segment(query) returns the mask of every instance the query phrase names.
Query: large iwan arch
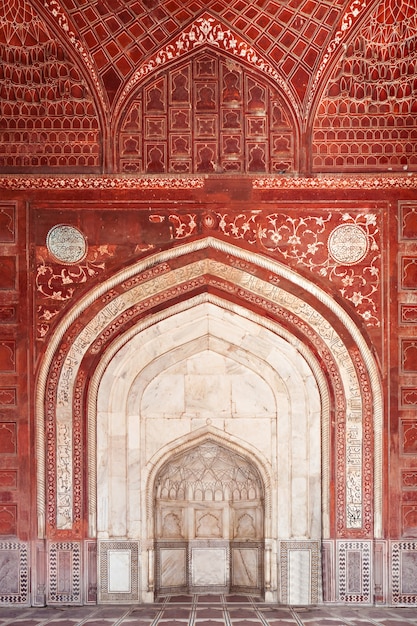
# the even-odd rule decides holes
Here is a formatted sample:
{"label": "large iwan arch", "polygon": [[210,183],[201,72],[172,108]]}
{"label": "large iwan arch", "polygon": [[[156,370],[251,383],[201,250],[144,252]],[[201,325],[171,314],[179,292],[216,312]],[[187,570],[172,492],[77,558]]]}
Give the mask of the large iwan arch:
{"label": "large iwan arch", "polygon": [[[263,565],[266,597],[272,601],[309,603],[319,600],[319,549],[322,538],[330,544],[341,538],[369,540],[381,534],[381,396],[376,365],[363,336],[345,311],[322,290],[283,265],[208,237],[146,258],[94,289],[65,317],[49,345],[39,377],[37,394],[39,531],[54,541],[66,532],[77,532],[82,543],[99,541],[99,601],[153,601],[154,539],[149,533],[150,492],[147,485],[160,451],[207,428],[263,459],[272,479],[270,519],[265,525]],[[317,583],[306,592],[300,579],[290,582],[289,567],[306,573]],[[84,456],[79,442],[86,436],[89,452]],[[216,399],[215,390],[221,384],[227,390]],[[56,446],[45,446],[45,419],[47,441],[55,440]],[[278,593],[278,571],[283,582]],[[74,458],[72,465],[67,463],[68,454]],[[81,313],[86,323],[79,325]]]}

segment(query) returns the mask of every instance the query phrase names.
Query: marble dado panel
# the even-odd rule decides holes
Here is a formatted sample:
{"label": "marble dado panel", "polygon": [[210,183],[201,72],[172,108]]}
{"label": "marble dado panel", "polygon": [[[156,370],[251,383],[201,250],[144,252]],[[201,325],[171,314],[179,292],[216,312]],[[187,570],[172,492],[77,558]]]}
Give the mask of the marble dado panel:
{"label": "marble dado panel", "polygon": [[362,445],[362,410],[361,391],[354,363],[342,340],[324,317],[304,301],[280,288],[235,267],[230,267],[219,261],[206,259],[157,277],[118,296],[104,307],[86,326],[71,345],[59,378],[57,394],[57,405],[56,418],[58,431],[69,433],[65,446],[65,453],[57,466],[57,477],[62,487],[57,505],[58,528],[71,528],[72,469],[64,460],[72,455],[70,434],[72,421],[72,404],[74,383],[83,357],[98,335],[123,312],[144,299],[150,298],[187,280],[193,280],[205,274],[209,274],[243,287],[257,296],[267,299],[292,312],[313,328],[325,343],[335,358],[342,377],[348,409],[346,423],[346,474],[348,486],[347,493],[347,528],[358,528],[362,527]]}
{"label": "marble dado panel", "polygon": [[82,547],[80,542],[50,542],[48,546],[48,577],[49,581],[48,592],[48,604],[82,604]]}
{"label": "marble dado panel", "polygon": [[0,603],[6,605],[26,605],[30,604],[30,573],[29,550],[29,545],[23,542],[13,541],[0,541]]}
{"label": "marble dado panel", "polygon": [[[283,604],[334,603],[356,606],[374,603],[395,606],[415,606],[417,602],[417,543],[413,541],[347,541],[343,540],[300,541],[288,539],[279,542],[279,561],[272,566],[279,568],[280,590],[278,601]],[[32,580],[34,599],[38,580],[49,604],[75,604],[95,602],[94,590],[98,582],[98,602],[102,604],[120,602],[129,604],[139,602],[147,579],[152,588],[154,560],[147,550],[141,552],[139,541],[98,541],[99,566],[97,582],[94,558],[89,564],[91,553],[95,553],[95,542],[50,542],[47,551],[41,550],[33,563]],[[1,581],[0,602],[6,606],[30,606],[30,546],[24,542],[2,541],[0,545],[0,573]],[[163,578],[163,588],[173,592],[188,585],[187,570],[190,563],[186,543],[166,542],[162,550],[156,553],[156,575]],[[246,581],[241,556],[232,548],[229,555],[222,546],[221,563],[234,561],[237,578],[231,583],[244,588]],[[250,546],[244,557],[252,564],[251,572],[255,572],[257,565],[262,568],[261,552],[255,557],[255,547]],[[40,573],[52,556],[53,563],[46,581]],[[226,573],[217,569],[211,583],[223,582]],[[63,602],[59,602],[56,590],[65,590]],[[245,542],[235,546],[238,552],[248,548]],[[207,550],[206,546],[196,543],[196,550]],[[194,566],[203,554],[195,553]],[[78,567],[81,560],[88,565],[84,568]],[[41,594],[35,604],[43,605]],[[139,582],[141,570],[144,583]],[[323,581],[323,599],[321,586]]]}
{"label": "marble dado panel", "polygon": [[98,570],[99,574],[98,597],[99,603],[137,603],[140,598],[140,570],[139,553],[140,547],[138,541],[122,541],[110,540],[110,541],[98,541]]}
{"label": "marble dado panel", "polygon": [[320,547],[320,541],[301,541],[289,540],[279,542],[279,551],[280,557],[279,564],[281,585],[280,600],[283,604],[302,605],[317,604],[321,599],[321,570]]}
{"label": "marble dado panel", "polygon": [[263,545],[245,542],[239,543],[235,542],[231,543],[223,541],[195,541],[190,544],[182,542],[165,542],[158,544],[156,551],[156,583],[159,593],[176,593],[192,590],[199,593],[228,591],[231,587],[235,590],[259,593],[263,583]]}
{"label": "marble dado panel", "polygon": [[337,600],[342,602],[351,603],[362,603],[371,604],[373,601],[372,574],[371,566],[372,562],[372,541],[338,541],[337,546],[338,580]]}
{"label": "marble dado panel", "polygon": [[413,541],[393,541],[391,544],[391,568],[392,588],[391,603],[398,606],[403,605],[408,606],[417,604],[417,542]]}

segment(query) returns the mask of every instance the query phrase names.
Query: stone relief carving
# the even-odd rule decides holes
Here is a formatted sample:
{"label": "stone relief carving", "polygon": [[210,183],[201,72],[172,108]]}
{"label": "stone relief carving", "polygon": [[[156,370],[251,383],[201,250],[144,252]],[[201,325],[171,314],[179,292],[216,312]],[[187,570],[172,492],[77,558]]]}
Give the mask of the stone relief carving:
{"label": "stone relief carving", "polygon": [[[72,344],[60,377],[57,395],[58,403],[65,407],[70,406],[72,401],[72,385],[83,355],[87,347],[97,335],[99,330],[104,329],[114,316],[115,311],[121,312],[145,297],[172,287],[186,278],[193,280],[204,274],[214,274],[229,282],[246,286],[248,274],[235,267],[226,266],[222,262],[205,259],[191,264],[186,268],[174,270],[142,285],[135,287],[128,292],[119,296],[103,308],[99,314],[89,322]],[[273,293],[273,299],[287,310],[291,310],[315,329],[339,360],[339,365],[348,384],[347,401],[359,411],[361,395],[355,368],[351,363],[351,357],[343,343],[327,321],[313,308],[277,286]],[[257,277],[251,276],[250,291],[259,295],[271,298],[271,289],[270,284]],[[347,474],[350,475],[351,482],[356,484],[356,491],[361,493],[361,472],[358,468],[357,455],[353,464],[350,460],[346,467]],[[347,511],[350,505],[355,504],[355,516],[349,515],[349,527],[361,527],[362,521],[358,511],[361,505],[347,500]],[[353,419],[353,425],[356,429],[356,414],[349,412],[347,416],[347,432],[349,432],[349,419]]]}
{"label": "stone relief carving", "polygon": [[162,538],[183,538],[182,524],[181,515],[177,512],[170,512],[163,515],[162,530]]}
{"label": "stone relief carving", "polygon": [[298,104],[291,89],[279,73],[266,59],[261,57],[249,44],[209,14],[205,14],[190,25],[178,38],[175,42],[166,46],[138,69],[127,83],[122,92],[116,106],[117,114],[126,98],[140,81],[145,77],[172,60],[180,57],[204,44],[215,48],[233,55],[238,59],[244,59],[251,65],[255,65],[257,69],[266,76],[271,78],[278,84],[294,107],[294,111],[298,111]]}
{"label": "stone relief carving", "polygon": [[[201,275],[219,276],[223,280],[246,287],[250,275],[250,292],[256,300],[267,298],[269,303],[281,310],[293,312],[292,319],[296,319],[295,315],[318,334],[327,346],[336,361],[341,374],[346,395],[348,407],[355,407],[355,411],[349,411],[347,416],[346,433],[350,428],[350,424],[355,427],[361,411],[361,395],[355,363],[341,340],[326,320],[314,309],[276,285],[271,292],[271,284],[236,267],[232,267],[211,259],[206,259],[173,271],[167,276],[160,276],[148,282],[140,288],[134,288],[110,301],[80,333],[73,335],[74,339],[69,352],[61,355],[63,366],[58,381],[57,391],[59,420],[71,424],[68,408],[72,405],[72,389],[81,361],[88,349],[96,339],[99,332],[103,332],[106,326],[132,305],[139,310],[146,310],[154,299],[156,293],[167,289],[165,297],[169,297],[169,289],[177,290],[177,282],[198,280]],[[338,480],[343,493],[345,489],[345,477],[350,473],[354,483],[359,487],[362,481],[357,473],[357,457],[353,465],[344,464],[344,452],[338,462]],[[355,512],[355,520],[348,518],[348,528],[359,528],[361,524],[361,516]],[[192,248],[207,245],[204,241],[191,244]],[[361,509],[362,504],[357,502],[346,502],[347,510],[350,503]],[[48,447],[48,454],[53,462],[54,451]],[[359,360],[363,351],[362,345],[358,353]],[[161,255],[161,261],[165,262],[165,255]],[[368,489],[366,498],[372,497]],[[341,522],[343,527],[343,513],[341,513]],[[228,247],[223,242],[219,247]],[[373,390],[376,382],[371,382]],[[344,423],[342,412],[340,418]],[[335,308],[332,303],[329,308]],[[343,437],[344,425],[341,432]]]}
{"label": "stone relief carving", "polygon": [[49,251],[57,260],[66,263],[77,263],[83,259],[87,250],[87,243],[82,233],[75,227],[63,224],[60,224],[55,226],[47,233],[46,244]]}
{"label": "stone relief carving", "polygon": [[339,600],[346,602],[371,602],[372,592],[371,564],[372,546],[369,541],[340,541],[338,545],[339,589]]}
{"label": "stone relief carving", "polygon": [[[262,487],[259,475],[250,462],[237,454],[213,442],[208,442],[195,447],[167,464],[158,477],[156,494],[157,498],[170,500],[184,499],[188,496],[191,500],[225,502],[231,499],[238,500],[258,499],[262,497]],[[205,522],[210,525],[209,519]],[[202,517],[198,516],[199,521]]]}
{"label": "stone relief carving", "polygon": [[235,533],[235,537],[239,539],[246,539],[251,538],[251,539],[255,538],[257,534],[256,529],[256,521],[252,513],[247,512],[243,512],[238,516],[237,521]]}
{"label": "stone relief carving", "polygon": [[30,569],[29,548],[26,543],[14,541],[0,541],[0,578],[1,582],[0,599],[1,602],[12,605],[26,604],[30,597]]}
{"label": "stone relief carving", "polygon": [[196,537],[201,538],[218,538],[223,537],[223,532],[221,516],[221,511],[216,511],[206,512],[196,511],[195,514],[196,520],[195,518]]}

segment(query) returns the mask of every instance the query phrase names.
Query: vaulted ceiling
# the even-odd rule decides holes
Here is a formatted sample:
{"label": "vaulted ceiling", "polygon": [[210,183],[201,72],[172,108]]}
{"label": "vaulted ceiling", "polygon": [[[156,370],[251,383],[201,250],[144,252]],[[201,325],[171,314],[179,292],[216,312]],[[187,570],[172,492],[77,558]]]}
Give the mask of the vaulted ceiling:
{"label": "vaulted ceiling", "polygon": [[[4,172],[22,171],[159,173],[234,172],[297,173],[355,171],[400,171],[417,169],[417,0],[232,0],[10,0],[0,5],[0,170]],[[197,111],[204,84],[211,91],[212,105]],[[179,75],[187,94],[181,101],[174,101],[173,90]],[[160,93],[161,109],[153,109],[148,96],[152,88]],[[222,94],[230,82],[236,87],[236,95],[227,103]],[[226,123],[228,109],[235,110],[237,126],[232,130]],[[180,112],[189,120],[176,130],[173,119]],[[260,106],[252,107],[254,86],[259,90]],[[173,149],[183,150],[182,157],[172,158]],[[132,115],[140,119],[140,125],[132,125]]]}

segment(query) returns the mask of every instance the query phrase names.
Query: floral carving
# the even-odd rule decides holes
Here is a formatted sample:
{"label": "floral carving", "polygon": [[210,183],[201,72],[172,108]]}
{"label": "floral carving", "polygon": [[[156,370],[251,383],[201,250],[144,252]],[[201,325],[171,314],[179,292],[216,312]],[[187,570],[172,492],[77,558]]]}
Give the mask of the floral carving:
{"label": "floral carving", "polygon": [[183,215],[179,214],[170,214],[168,217],[160,214],[153,214],[149,216],[149,221],[152,223],[163,223],[167,218],[170,224],[171,238],[174,239],[182,239],[195,234],[197,227],[196,214],[190,214]]}
{"label": "floral carving", "polygon": [[[63,190],[86,189],[90,190],[149,189],[192,189],[203,188],[205,184],[205,178],[201,176],[152,176],[140,177],[96,176],[92,175],[83,177],[71,176],[41,176],[37,177],[7,176],[0,177],[0,189],[15,190],[59,189]],[[417,176],[410,175],[352,176],[346,175],[342,177],[328,175],[317,177],[296,177],[291,176],[257,177],[251,178],[252,188],[258,190],[283,189],[341,189],[345,190],[354,189],[368,190],[407,189],[413,190],[417,189]]]}
{"label": "floral carving", "polygon": [[[286,261],[290,261],[297,266],[303,266],[336,284],[341,295],[353,305],[369,326],[379,326],[379,307],[376,297],[379,291],[381,254],[379,248],[379,232],[375,214],[344,214],[340,217],[329,212],[314,216],[296,217],[283,213],[277,213],[265,215],[251,213],[234,216],[226,214],[218,214],[218,229],[229,237],[243,240],[252,245],[258,244],[265,249]],[[360,263],[339,264],[332,256],[328,248],[329,236],[341,222],[361,230],[368,241],[367,251]]]}
{"label": "floral carving", "polygon": [[[38,299],[43,301],[37,305],[38,328],[38,339],[43,339],[48,332],[52,321],[60,312],[64,304],[72,299],[78,286],[85,283],[92,278],[96,278],[105,268],[105,261],[114,255],[113,246],[103,245],[101,246],[92,246],[86,258],[80,263],[70,265],[64,264],[51,263],[49,255],[46,248],[39,248],[38,253],[36,275],[36,290]],[[49,302],[44,303],[45,299]]]}
{"label": "floral carving", "polygon": [[200,188],[204,186],[204,177],[181,177],[181,178],[166,176],[160,177],[133,177],[87,176],[79,177],[75,176],[33,177],[0,177],[0,189],[73,189],[95,189],[97,190],[104,189],[189,189]]}

